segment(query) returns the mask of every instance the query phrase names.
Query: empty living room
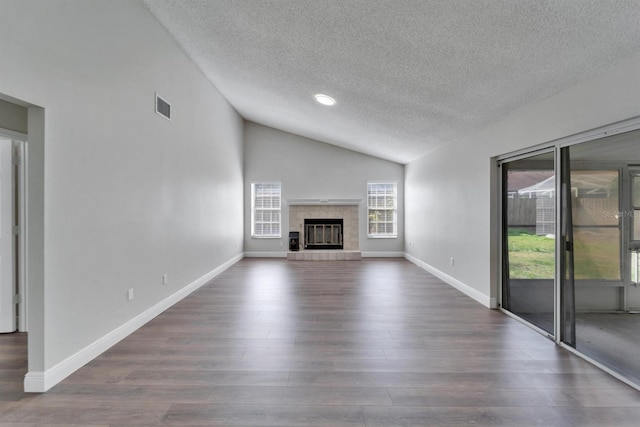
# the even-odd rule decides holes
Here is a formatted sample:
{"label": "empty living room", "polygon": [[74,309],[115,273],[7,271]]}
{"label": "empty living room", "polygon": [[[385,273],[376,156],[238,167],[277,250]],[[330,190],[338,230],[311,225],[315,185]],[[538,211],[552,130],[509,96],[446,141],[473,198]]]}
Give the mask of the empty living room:
{"label": "empty living room", "polygon": [[0,425],[5,426],[456,426],[464,425],[635,426],[640,418],[640,167],[640,5],[639,1],[429,0],[420,1],[247,0],[0,0]]}

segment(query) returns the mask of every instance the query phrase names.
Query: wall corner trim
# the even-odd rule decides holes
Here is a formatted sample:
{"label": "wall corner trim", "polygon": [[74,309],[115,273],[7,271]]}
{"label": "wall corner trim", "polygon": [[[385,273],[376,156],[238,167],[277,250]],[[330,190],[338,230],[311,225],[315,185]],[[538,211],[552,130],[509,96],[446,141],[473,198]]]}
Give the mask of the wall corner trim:
{"label": "wall corner trim", "polygon": [[239,254],[224,263],[158,303],[76,353],[44,372],[28,372],[24,379],[24,392],[41,393],[45,392],[85,365],[173,305],[204,285],[221,273],[243,258],[243,254]]}
{"label": "wall corner trim", "polygon": [[451,286],[457,289],[488,308],[496,308],[496,303],[495,298],[491,298],[475,289],[456,279],[430,265],[405,252],[404,257],[411,262],[422,268],[428,272],[439,278]]}

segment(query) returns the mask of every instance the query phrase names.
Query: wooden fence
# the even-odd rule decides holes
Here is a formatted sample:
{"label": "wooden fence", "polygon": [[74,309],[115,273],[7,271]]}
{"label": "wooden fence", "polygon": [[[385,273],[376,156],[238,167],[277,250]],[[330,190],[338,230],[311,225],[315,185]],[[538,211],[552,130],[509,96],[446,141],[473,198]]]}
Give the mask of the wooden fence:
{"label": "wooden fence", "polygon": [[[612,198],[574,198],[572,204],[574,225],[591,225],[595,226],[604,225],[617,225],[619,217],[625,213],[619,212],[618,199]],[[540,207],[536,205],[536,199],[522,198],[508,199],[507,210],[508,219],[510,225],[516,227],[536,227],[537,221],[537,211]]]}
{"label": "wooden fence", "polygon": [[536,223],[536,199],[522,198],[515,198],[511,199],[508,199],[507,212],[508,223],[510,226],[521,227],[535,227]]}

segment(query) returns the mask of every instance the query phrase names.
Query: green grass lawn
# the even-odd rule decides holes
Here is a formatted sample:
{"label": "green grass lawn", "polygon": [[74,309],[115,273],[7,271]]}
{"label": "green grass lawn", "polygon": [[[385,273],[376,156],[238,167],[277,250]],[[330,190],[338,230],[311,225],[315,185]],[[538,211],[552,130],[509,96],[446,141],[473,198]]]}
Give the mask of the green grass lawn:
{"label": "green grass lawn", "polygon": [[[618,241],[619,237],[617,229],[582,229],[574,232],[575,279],[603,279],[618,280],[620,275]],[[555,239],[536,235],[525,229],[514,228],[509,230],[508,237],[510,277],[521,279],[553,279],[555,268]]]}
{"label": "green grass lawn", "polygon": [[585,229],[574,232],[575,279],[593,279],[616,280],[620,280],[620,260],[619,231],[616,227],[606,229]]}
{"label": "green grass lawn", "polygon": [[553,279],[555,274],[555,259],[554,255],[555,239],[539,236],[523,229],[509,228],[508,239],[509,257],[510,277],[524,279]]}

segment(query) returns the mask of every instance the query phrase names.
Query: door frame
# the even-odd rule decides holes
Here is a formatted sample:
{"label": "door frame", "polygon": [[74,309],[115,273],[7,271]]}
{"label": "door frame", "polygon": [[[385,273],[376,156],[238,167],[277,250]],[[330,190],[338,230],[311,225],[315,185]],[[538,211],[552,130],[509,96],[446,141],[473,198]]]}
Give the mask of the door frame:
{"label": "door frame", "polygon": [[[502,279],[503,275],[502,260],[503,253],[502,244],[503,233],[502,226],[502,210],[503,202],[502,197],[503,185],[500,164],[529,157],[548,151],[555,150],[556,168],[556,173],[560,172],[561,149],[570,146],[632,131],[640,130],[640,116],[629,119],[614,123],[528,147],[517,150],[494,157],[494,166],[497,171],[497,179],[494,183],[494,190],[497,195],[498,207],[495,211],[496,218],[494,223],[499,225],[497,229],[498,238],[496,248],[497,255],[493,267],[498,274],[493,275],[496,279],[493,283],[494,295],[497,295],[497,301],[502,301]],[[556,262],[556,308],[560,310],[560,288],[559,281],[562,275],[559,264]],[[556,226],[558,235],[561,222],[561,198],[556,196]],[[561,343],[560,325],[556,324],[555,339],[557,343]],[[556,178],[556,195],[561,194],[560,180]],[[557,242],[557,257],[560,250],[560,242]],[[499,307],[501,311],[510,315],[510,312]],[[528,322],[522,322],[527,324],[531,326]]]}
{"label": "door frame", "polygon": [[634,240],[634,217],[635,213],[633,197],[633,193],[634,177],[640,177],[640,164],[626,164],[622,172],[624,181],[622,188],[624,200],[622,207],[622,216],[624,232],[622,252],[626,255],[623,257],[625,277],[623,275],[624,289],[624,311],[637,313],[640,309],[637,305],[631,305],[629,291],[633,287],[638,287],[638,285],[632,281],[632,252],[640,252],[639,240]]}
{"label": "door frame", "polygon": [[[510,156],[505,156],[497,160],[499,193],[499,238],[499,278],[497,305],[502,312],[524,323],[541,334],[555,341],[555,337],[557,336],[558,314],[557,308],[558,304],[557,262],[556,263],[553,281],[553,309],[554,325],[551,332],[545,330],[539,326],[511,311],[511,308],[505,308],[503,302],[504,292],[507,291],[505,287],[508,277],[508,273],[505,269],[505,262],[508,258],[508,250],[506,246],[507,236],[505,210],[505,202],[507,193],[505,186],[504,166],[512,162],[525,160],[534,157],[545,154],[553,154],[553,164],[554,172],[557,168],[558,160],[558,152],[554,146],[533,148],[531,151],[522,151]],[[556,243],[556,248],[554,252],[554,259],[557,261],[557,243],[558,239],[555,239]],[[558,210],[557,206],[558,200],[556,189],[555,205],[556,203],[556,218]],[[557,217],[556,219],[556,230],[557,228]],[[558,183],[556,178],[556,188]]]}
{"label": "door frame", "polygon": [[27,221],[27,191],[28,187],[27,178],[27,171],[28,139],[26,134],[2,128],[0,128],[0,137],[11,139],[13,144],[14,163],[16,170],[15,194],[13,199],[15,204],[14,208],[16,213],[15,225],[19,227],[19,232],[17,236],[17,249],[14,256],[17,258],[17,263],[15,263],[17,280],[16,282],[19,297],[17,310],[18,316],[18,332],[28,332],[28,319],[27,315],[28,311],[27,278]]}
{"label": "door frame", "polygon": [[[498,209],[494,210],[494,224],[501,224],[497,228],[498,244],[494,246],[496,255],[492,268],[498,273],[491,276],[495,279],[492,284],[493,294],[497,296],[497,301],[502,301],[502,280],[503,276],[502,265],[503,248],[502,241],[503,237],[502,222],[502,192],[503,185],[500,165],[505,162],[536,155],[545,150],[556,150],[556,174],[561,173],[563,165],[561,165],[561,149],[582,143],[628,132],[640,130],[640,116],[563,137],[536,145],[493,157],[493,163],[498,180],[493,181],[493,192],[498,195]],[[556,261],[556,291],[555,336],[550,338],[559,346],[573,353],[634,388],[640,391],[640,385],[632,381],[610,368],[582,353],[563,341],[562,326],[561,296],[562,288],[561,281],[563,273],[561,264]],[[537,331],[547,337],[546,332],[499,306],[500,311]],[[562,197],[556,197],[556,236],[560,236]],[[556,257],[563,252],[561,239],[556,238]],[[556,194],[561,196],[561,179],[556,179]],[[628,170],[623,169],[621,180],[628,174]],[[623,221],[622,231],[624,236],[626,228]],[[622,241],[626,241],[623,236]]]}

